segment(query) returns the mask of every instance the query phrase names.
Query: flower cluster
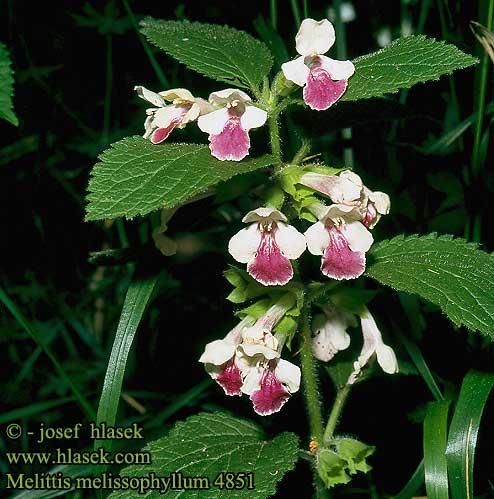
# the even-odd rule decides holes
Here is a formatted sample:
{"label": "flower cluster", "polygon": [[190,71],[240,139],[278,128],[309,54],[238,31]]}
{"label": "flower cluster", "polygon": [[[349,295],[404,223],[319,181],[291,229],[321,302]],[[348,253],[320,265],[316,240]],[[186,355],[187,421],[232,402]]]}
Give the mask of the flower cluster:
{"label": "flower cluster", "polygon": [[[211,93],[207,101],[192,95],[188,89],[178,88],[155,93],[142,86],[135,86],[138,96],[155,106],[146,110],[147,117],[144,124],[145,132],[143,136],[150,139],[153,144],[158,144],[164,141],[175,128],[184,128],[188,123],[196,121],[200,130],[209,134],[209,145],[212,155],[220,160],[240,161],[249,153],[250,145],[249,131],[262,126],[266,123],[268,114],[260,103],[253,103],[250,97],[243,91],[230,88]],[[346,90],[348,81],[355,69],[351,61],[336,61],[323,55],[334,44],[335,34],[333,26],[327,19],[320,21],[304,19],[296,36],[296,50],[302,56],[282,65],[282,71],[286,79],[303,88],[303,99],[312,110],[325,110],[337,101]]]}
{"label": "flower cluster", "polygon": [[288,223],[286,216],[278,210],[268,207],[262,207],[248,213],[242,220],[250,225],[231,238],[228,249],[233,258],[239,262],[247,264],[247,270],[252,277],[264,285],[285,285],[293,276],[291,260],[297,259],[308,247],[310,253],[322,256],[321,269],[323,274],[337,280],[358,278],[365,271],[365,252],[372,246],[373,238],[369,230],[374,227],[381,216],[388,213],[390,208],[390,200],[386,193],[373,192],[363,185],[361,178],[351,171],[344,171],[339,176],[314,173],[304,173],[298,182],[330,198],[333,203],[329,206],[316,202],[307,207],[318,219],[303,235]]}
{"label": "flower cluster", "polygon": [[282,298],[257,320],[249,316],[245,318],[221,340],[216,340],[206,345],[205,350],[199,361],[205,364],[205,368],[210,375],[223,389],[226,394],[232,396],[245,394],[249,396],[253,404],[254,410],[261,415],[268,415],[280,410],[294,392],[299,390],[301,376],[300,369],[295,365],[281,358],[281,351],[283,347],[284,338],[273,335],[272,330],[289,309],[286,299]]}
{"label": "flower cluster", "polygon": [[[355,316],[343,309],[338,309],[328,306],[323,310],[323,314],[315,315],[312,326],[313,330],[312,351],[315,357],[321,361],[328,362],[335,356],[337,352],[348,348],[350,344],[350,337],[347,332],[347,328],[356,326]],[[398,364],[396,356],[392,348],[384,343],[381,334],[373,317],[368,310],[364,309],[360,316],[360,321],[363,337],[363,346],[359,356],[353,365],[353,369],[346,384],[353,384],[358,378],[364,368],[375,354],[378,362],[384,372],[391,374],[398,373]]]}

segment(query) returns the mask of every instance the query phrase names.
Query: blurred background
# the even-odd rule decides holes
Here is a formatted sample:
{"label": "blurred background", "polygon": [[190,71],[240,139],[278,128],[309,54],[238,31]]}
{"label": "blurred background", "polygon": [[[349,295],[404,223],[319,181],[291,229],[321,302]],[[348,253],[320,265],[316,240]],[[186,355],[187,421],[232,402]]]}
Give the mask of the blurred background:
{"label": "blurred background", "polygon": [[[306,440],[305,412],[301,395],[295,395],[279,414],[264,419],[255,415],[247,398],[225,398],[197,361],[206,343],[224,335],[235,323],[233,305],[224,300],[230,288],[221,274],[232,261],[226,251],[228,238],[239,229],[242,213],[253,205],[252,189],[265,179],[261,174],[247,175],[221,186],[216,195],[180,209],[169,225],[169,235],[176,239],[180,248],[176,257],[164,257],[155,249],[151,235],[158,217],[84,223],[85,195],[90,172],[100,152],[124,136],[142,134],[146,105],[132,89],[141,84],[154,91],[183,86],[205,98],[220,85],[188,70],[150,45],[138,34],[137,22],[144,16],[227,24],[265,40],[275,53],[275,67],[295,55],[294,40],[300,19],[329,17],[337,26],[339,41],[329,56],[350,59],[379,49],[402,35],[422,34],[449,42],[483,60],[485,52],[470,28],[470,20],[487,23],[488,1],[432,0],[357,0],[353,2],[291,1],[242,2],[213,0],[208,2],[82,1],[37,2],[4,0],[0,4],[0,40],[11,50],[15,81],[15,107],[20,127],[0,122],[1,254],[1,295],[0,320],[0,422],[19,421],[26,425],[75,423],[88,420],[69,389],[29,331],[47,345],[74,384],[96,409],[123,300],[136,262],[146,261],[147,271],[163,271],[153,299],[138,330],[128,363],[118,423],[141,422],[149,439],[162,435],[174,422],[202,410],[226,410],[258,421],[270,433],[293,430]],[[323,113],[290,112],[283,128],[283,146],[289,159],[305,137],[316,137],[311,148],[331,166],[352,165],[372,189],[390,193],[393,211],[377,226],[377,240],[401,233],[449,233],[476,242],[491,252],[494,246],[492,198],[494,192],[492,150],[493,96],[492,62],[488,62],[384,99],[340,104]],[[432,398],[424,381],[410,368],[407,375],[377,378],[356,388],[345,410],[340,430],[378,448],[371,461],[374,469],[368,476],[360,476],[335,496],[378,497],[400,490],[421,459],[423,405]],[[454,328],[436,308],[416,299],[380,289],[371,306],[406,364],[407,354],[399,339],[401,333],[417,344],[446,396],[454,397],[465,372],[472,367],[489,368],[493,360],[491,345],[479,336]],[[492,495],[492,424],[481,428],[475,480],[479,495]],[[310,497],[311,471],[300,461],[298,470],[306,479],[292,472],[280,483],[280,496],[297,489],[300,497]],[[172,141],[206,142],[207,136],[192,127],[173,132]],[[8,441],[0,434],[0,450],[33,450],[29,441]],[[253,156],[267,147],[266,130],[252,133]],[[328,401],[332,399],[333,387],[322,371],[322,389]],[[91,253],[110,249],[120,250],[108,258]],[[487,405],[485,421],[493,420],[493,409]],[[476,113],[483,99],[481,124]],[[79,441],[75,445],[86,448],[91,442]],[[0,473],[9,469],[1,460]],[[366,287],[378,289],[372,281]]]}

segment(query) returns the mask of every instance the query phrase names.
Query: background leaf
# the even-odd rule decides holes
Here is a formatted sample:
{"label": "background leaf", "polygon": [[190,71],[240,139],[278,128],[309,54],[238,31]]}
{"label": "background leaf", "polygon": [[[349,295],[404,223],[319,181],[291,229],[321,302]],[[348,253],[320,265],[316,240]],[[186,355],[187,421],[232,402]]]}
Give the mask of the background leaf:
{"label": "background leaf", "polygon": [[449,402],[442,401],[429,403],[426,409],[426,416],[424,422],[423,440],[425,475],[425,483],[428,499],[448,499],[448,472],[445,454],[447,435]]}
{"label": "background leaf", "polygon": [[440,306],[444,313],[458,326],[465,325],[473,331],[477,330],[494,338],[494,259],[492,255],[478,249],[477,245],[458,238],[430,234],[425,236],[398,236],[390,240],[381,242],[370,250],[371,256],[366,275],[397,290],[415,293]]}
{"label": "background leaf", "polygon": [[187,66],[187,67],[215,80],[246,88],[257,89],[264,76],[268,75],[272,65],[273,57],[265,44],[244,32],[225,26],[184,21],[168,21],[146,18],[141,23],[141,31],[148,39],[152,43],[162,49],[168,54]]}
{"label": "background leaf", "polygon": [[139,215],[143,215],[162,207],[173,207],[204,191],[210,186],[239,174],[248,172],[274,164],[274,158],[268,155],[240,162],[220,161],[212,157],[208,146],[193,144],[171,144],[155,145],[141,137],[129,137],[113,144],[111,148],[100,155],[100,162],[94,166],[90,182],[86,220],[95,220],[125,216],[129,218]]}
{"label": "background leaf", "polygon": [[13,87],[14,83],[13,76],[13,72],[11,68],[11,62],[9,52],[7,48],[4,44],[0,43],[0,118],[5,120],[16,126],[18,125],[18,119],[13,110]]}
{"label": "background leaf", "polygon": [[400,38],[381,50],[358,58],[354,60],[356,71],[349,81],[348,88],[340,101],[363,99],[396,92],[400,89],[409,88],[416,84],[432,80],[438,80],[440,76],[451,73],[455,70],[466,68],[478,62],[476,58],[459,50],[456,46],[419,35]]}
{"label": "background leaf", "polygon": [[[189,490],[186,495],[188,499],[217,499],[234,497],[238,499],[262,499],[273,495],[276,490],[276,484],[286,472],[293,468],[298,456],[298,437],[292,433],[283,433],[270,440],[265,440],[262,429],[252,422],[235,418],[223,413],[204,413],[191,417],[175,426],[168,436],[149,443],[144,449],[152,453],[153,465],[137,466],[130,466],[121,471],[121,476],[141,476],[154,471],[159,476],[168,475],[179,470],[185,476],[194,476],[209,477],[212,486],[210,490]],[[254,472],[255,490],[220,490],[212,484],[219,472],[240,472]],[[131,490],[113,491],[109,498],[114,499],[135,498],[135,492]],[[172,499],[184,496],[183,490],[169,490],[166,495]],[[149,499],[163,497],[158,490],[154,490],[145,496]]]}
{"label": "background leaf", "polygon": [[[126,296],[107,368],[97,414],[97,423],[105,422],[110,426],[115,424],[116,417],[127,360],[134,336],[157,280],[157,276],[144,279],[137,279],[130,283]],[[97,449],[109,441],[94,440],[94,448]]]}
{"label": "background leaf", "polygon": [[494,373],[482,372],[472,370],[465,375],[453,417],[451,422],[446,452],[452,498],[457,499],[473,498],[473,474],[475,451],[482,414],[489,395],[494,384]]}

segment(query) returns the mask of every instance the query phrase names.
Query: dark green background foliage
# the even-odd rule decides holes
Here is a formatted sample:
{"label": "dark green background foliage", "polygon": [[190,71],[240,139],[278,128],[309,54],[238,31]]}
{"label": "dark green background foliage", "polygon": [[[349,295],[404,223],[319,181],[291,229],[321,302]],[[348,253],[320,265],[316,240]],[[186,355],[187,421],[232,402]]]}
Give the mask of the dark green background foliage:
{"label": "dark green background foliage", "polygon": [[[227,398],[210,381],[197,360],[207,342],[224,335],[234,323],[235,307],[224,299],[231,289],[221,274],[232,261],[226,250],[228,238],[239,229],[242,214],[256,205],[252,189],[265,179],[260,172],[248,173],[220,186],[216,195],[180,209],[170,223],[169,234],[179,242],[178,255],[165,259],[155,249],[150,234],[157,221],[157,213],[127,221],[84,222],[85,198],[90,171],[100,153],[117,140],[142,133],[145,104],[135,96],[134,85],[143,85],[155,91],[182,86],[203,97],[224,86],[191,71],[139,38],[123,2],[58,2],[50,7],[40,2],[6,0],[0,4],[1,41],[10,49],[15,73],[15,106],[19,127],[0,120],[1,249],[2,265],[0,285],[10,298],[10,313],[2,307],[0,317],[0,422],[19,421],[26,425],[67,425],[86,420],[97,406],[118,321],[135,261],[147,263],[139,271],[153,276],[162,271],[130,352],[118,414],[118,423],[140,422],[149,440],[163,436],[173,423],[201,411],[225,410],[261,424],[270,439],[280,431],[294,431],[306,443],[305,411],[299,393],[278,414],[267,418],[256,417],[246,399]],[[287,158],[299,148],[303,136],[315,136],[312,153],[321,153],[328,166],[343,166],[344,147],[353,147],[355,169],[372,188],[390,193],[393,211],[375,229],[375,240],[391,238],[398,234],[451,234],[481,244],[490,253],[494,247],[492,198],[494,194],[492,143],[492,92],[488,92],[485,134],[481,137],[479,178],[473,180],[469,172],[474,138],[472,113],[478,97],[478,70],[471,68],[381,101],[344,102],[325,112],[292,111],[281,133]],[[433,399],[424,380],[434,389],[434,379],[447,400],[455,400],[468,369],[490,370],[494,359],[490,340],[452,325],[434,305],[405,294],[385,291],[369,278],[364,287],[379,290],[371,308],[380,319],[388,343],[395,346],[401,359],[421,351],[435,379],[411,375],[375,378],[356,387],[344,414],[340,430],[376,447],[370,476],[359,475],[344,492],[355,491],[355,497],[396,492],[403,487],[422,457],[422,420],[438,421],[445,407],[425,407]],[[393,39],[401,36],[400,25],[411,23],[414,33],[442,39],[477,57],[483,55],[467,23],[470,19],[482,20],[487,2],[378,0],[356,1],[357,19],[346,25],[349,59],[377,50],[379,31],[389,28]],[[278,2],[278,38],[270,26],[269,2],[212,1],[208,2],[128,2],[137,20],[145,16],[226,24],[263,39],[274,52],[275,71],[287,51],[293,57],[297,25],[289,2]],[[475,493],[487,495],[492,481],[493,425],[481,427],[476,459]],[[311,496],[311,470],[301,462],[278,486],[279,498],[295,491],[300,498]],[[172,141],[206,143],[207,136],[192,126],[173,132]],[[27,440],[8,441],[0,431],[0,450],[43,450]],[[267,153],[267,129],[252,132],[252,157]],[[309,15],[318,20],[326,14],[328,2],[308,0]],[[66,375],[61,376],[29,332],[52,351]],[[330,402],[335,394],[329,378],[322,373],[322,391]],[[317,276],[317,262],[306,253],[300,261]],[[352,139],[342,139],[341,127],[354,125]],[[354,330],[351,360],[360,346],[359,332]],[[492,401],[486,405],[484,421],[493,421]],[[88,449],[88,439],[74,445]],[[116,250],[89,257],[90,252]],[[154,67],[145,49],[157,59]],[[9,468],[0,460],[0,474]],[[329,55],[341,59],[333,48]]]}

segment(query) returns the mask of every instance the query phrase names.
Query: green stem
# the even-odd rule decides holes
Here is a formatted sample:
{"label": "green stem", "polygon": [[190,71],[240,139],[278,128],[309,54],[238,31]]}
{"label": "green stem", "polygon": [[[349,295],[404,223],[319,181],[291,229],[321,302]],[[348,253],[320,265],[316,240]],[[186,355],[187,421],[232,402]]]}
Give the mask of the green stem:
{"label": "green stem", "polygon": [[304,382],[305,395],[308,414],[311,438],[321,444],[323,436],[323,426],[317,376],[316,371],[316,367],[313,355],[311,349],[311,338],[309,314],[308,310],[305,306],[302,312],[302,329],[303,343],[301,353],[302,378]]}
{"label": "green stem", "polygon": [[277,0],[270,0],[270,12],[271,24],[274,30],[277,30]]}
{"label": "green stem", "polygon": [[351,385],[345,385],[343,388],[339,389],[329,416],[325,431],[324,432],[323,442],[328,443],[332,439],[342,411],[351,389]]}
{"label": "green stem", "polygon": [[[477,118],[475,126],[474,142],[472,160],[472,171],[474,178],[480,173],[481,167],[479,159],[480,157],[480,149],[485,105],[487,86],[487,80],[490,63],[488,56],[487,51],[484,51],[481,64],[480,73],[479,95],[477,109]],[[494,0],[489,0],[489,2],[486,23],[485,25],[488,30],[492,32],[494,12]]]}
{"label": "green stem", "polygon": [[269,116],[268,124],[269,124],[270,139],[272,154],[278,158],[281,164],[282,159],[281,154],[281,148],[278,118],[279,114],[275,112]]}
{"label": "green stem", "polygon": [[[323,442],[323,424],[315,361],[311,349],[311,333],[308,307],[304,306],[301,316],[301,329],[303,345],[301,351],[301,358],[302,378],[304,386],[304,391],[309,422],[310,438],[320,444]],[[328,499],[330,495],[324,484],[318,475],[316,470],[313,468],[314,476],[315,499]]]}
{"label": "green stem", "polygon": [[308,0],[303,0],[303,12],[304,18],[308,18],[309,17],[308,10],[309,12],[308,5]]}
{"label": "green stem", "polygon": [[145,52],[162,87],[163,88],[168,88],[169,84],[168,80],[161,69],[154,56],[147,42],[145,41],[140,33],[138,25],[135,17],[129,5],[127,0],[122,0],[127,13],[131,21],[136,33],[139,40],[142,45]]}

